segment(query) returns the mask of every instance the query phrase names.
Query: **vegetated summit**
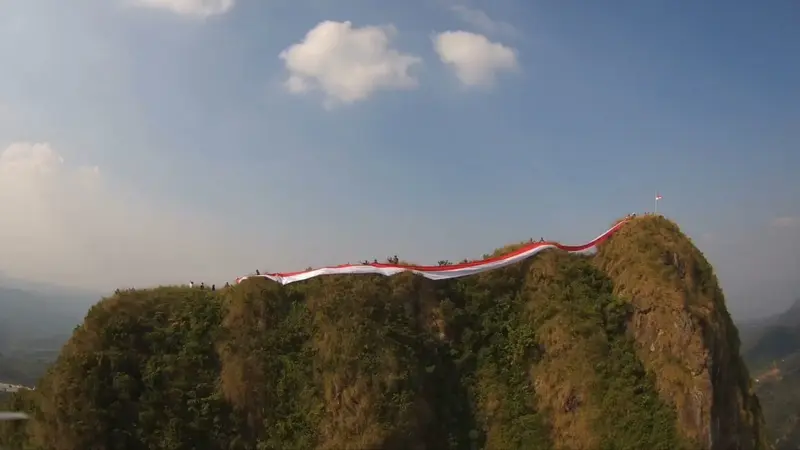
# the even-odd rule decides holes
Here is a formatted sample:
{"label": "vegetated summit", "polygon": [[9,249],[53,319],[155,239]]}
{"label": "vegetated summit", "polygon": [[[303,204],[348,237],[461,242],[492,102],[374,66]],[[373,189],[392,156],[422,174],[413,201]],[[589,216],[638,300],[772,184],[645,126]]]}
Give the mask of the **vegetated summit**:
{"label": "vegetated summit", "polygon": [[36,390],[14,395],[9,406],[31,412],[31,421],[1,424],[0,443],[27,449],[70,450],[129,449],[317,449],[321,450],[410,449],[637,449],[766,449],[761,410],[739,352],[739,340],[711,266],[677,226],[659,215],[633,219],[589,256],[547,250],[522,263],[460,279],[434,282],[408,273],[387,277],[368,275],[327,276],[285,286],[258,277],[219,291],[169,287],[126,292],[104,299],[91,309]]}

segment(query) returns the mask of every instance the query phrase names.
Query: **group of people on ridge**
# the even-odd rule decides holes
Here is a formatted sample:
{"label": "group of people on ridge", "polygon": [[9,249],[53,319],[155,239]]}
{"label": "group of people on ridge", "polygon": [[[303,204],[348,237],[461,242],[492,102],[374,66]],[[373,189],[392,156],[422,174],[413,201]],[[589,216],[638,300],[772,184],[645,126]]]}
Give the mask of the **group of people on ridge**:
{"label": "group of people on ridge", "polygon": [[[202,282],[198,285],[199,289],[204,290],[206,289],[206,285]],[[195,287],[195,283],[191,280],[188,284],[190,288],[194,288]],[[216,288],[215,284],[212,284],[210,288],[211,292],[216,290]],[[226,282],[224,287],[226,288],[230,286],[229,282]]]}

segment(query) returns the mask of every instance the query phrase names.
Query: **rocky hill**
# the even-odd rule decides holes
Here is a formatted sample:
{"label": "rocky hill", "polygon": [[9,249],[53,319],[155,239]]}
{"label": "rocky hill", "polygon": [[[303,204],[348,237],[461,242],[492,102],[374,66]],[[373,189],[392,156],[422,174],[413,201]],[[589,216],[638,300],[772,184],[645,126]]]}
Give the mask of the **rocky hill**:
{"label": "rocky hill", "polygon": [[95,305],[36,389],[13,395],[10,407],[31,412],[32,421],[0,424],[0,443],[16,448],[59,450],[142,449],[317,449],[321,450],[408,449],[615,449],[766,449],[761,410],[739,352],[739,340],[710,265],[674,223],[658,216],[631,220],[591,257],[547,251],[516,265],[461,279],[433,282],[407,273],[388,278],[370,275],[329,276],[285,286],[263,279],[249,279],[235,287],[218,291],[167,287],[151,290],[122,292]]}

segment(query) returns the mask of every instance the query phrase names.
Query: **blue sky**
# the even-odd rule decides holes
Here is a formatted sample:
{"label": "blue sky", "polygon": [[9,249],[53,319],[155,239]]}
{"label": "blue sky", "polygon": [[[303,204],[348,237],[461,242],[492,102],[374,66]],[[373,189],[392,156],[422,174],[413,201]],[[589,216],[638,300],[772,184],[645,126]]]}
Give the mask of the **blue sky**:
{"label": "blue sky", "polygon": [[[204,17],[190,13],[191,6],[223,4],[222,0],[106,0],[5,0],[0,19],[0,151],[6,150],[6,170],[0,166],[0,213],[4,234],[0,270],[9,275],[96,288],[205,280],[218,283],[254,269],[287,270],[396,254],[420,262],[476,257],[506,243],[538,236],[577,244],[595,236],[622,214],[652,209],[655,191],[662,192],[661,211],[678,222],[715,265],[733,314],[742,317],[778,311],[800,294],[800,183],[795,176],[800,165],[800,11],[794,1],[750,2],[566,2],[411,0],[407,2],[239,0]],[[329,88],[298,92],[286,88],[293,72]],[[305,35],[324,21],[346,22],[313,39]],[[326,48],[324,39],[338,32],[340,49]],[[465,32],[437,42],[439,32]],[[9,147],[25,165],[10,164]],[[305,43],[307,52],[283,53]],[[374,44],[384,36],[387,47]]]}

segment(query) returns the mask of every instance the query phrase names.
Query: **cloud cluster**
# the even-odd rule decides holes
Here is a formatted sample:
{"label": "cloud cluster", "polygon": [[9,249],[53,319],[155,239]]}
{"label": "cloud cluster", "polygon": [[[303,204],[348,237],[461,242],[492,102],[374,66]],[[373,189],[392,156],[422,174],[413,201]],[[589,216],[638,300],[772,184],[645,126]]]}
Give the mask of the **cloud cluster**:
{"label": "cloud cluster", "polygon": [[[414,69],[422,65],[422,57],[393,48],[392,44],[398,33],[394,25],[356,27],[349,21],[339,22],[327,20],[319,23],[305,34],[302,40],[287,47],[279,54],[288,75],[284,82],[285,89],[292,94],[301,95],[316,91],[323,93],[326,107],[363,101],[380,90],[412,90],[420,85]],[[497,42],[492,42],[485,35],[464,31],[447,31],[433,35],[433,47],[441,62],[451,69],[464,87],[486,87],[494,84],[498,74],[518,70],[517,51]],[[234,7],[235,0],[128,0],[139,6],[168,10],[180,15],[204,17],[226,13]],[[451,11],[468,24],[486,33],[513,36],[519,34],[511,24],[492,20],[484,11],[456,5],[451,7]]]}
{"label": "cloud cluster", "polygon": [[[349,22],[323,21],[309,31],[301,42],[292,45],[279,54],[289,75],[284,85],[291,94],[303,94],[316,90],[322,91],[326,97],[326,104],[351,103],[365,99],[378,90],[414,89],[420,84],[411,70],[422,64],[422,58],[393,48],[391,44],[398,31],[392,26],[379,27],[375,26],[355,27]],[[441,61],[451,68],[462,84],[468,87],[491,86],[499,73],[518,70],[517,54],[514,49],[492,41],[483,35],[462,31],[446,31],[433,36],[433,46]]]}
{"label": "cloud cluster", "polygon": [[17,142],[0,151],[0,234],[0,273],[10,276],[47,281],[65,285],[107,287],[121,286],[147,282],[175,282],[175,276],[211,279],[219,271],[220,258],[225,258],[225,243],[209,229],[204,227],[205,220],[166,207],[162,208],[112,186],[97,166],[71,166],[47,143]]}
{"label": "cloud cluster", "polygon": [[149,8],[166,10],[181,15],[199,17],[204,18],[229,12],[235,6],[235,0],[133,0],[135,5]]}

